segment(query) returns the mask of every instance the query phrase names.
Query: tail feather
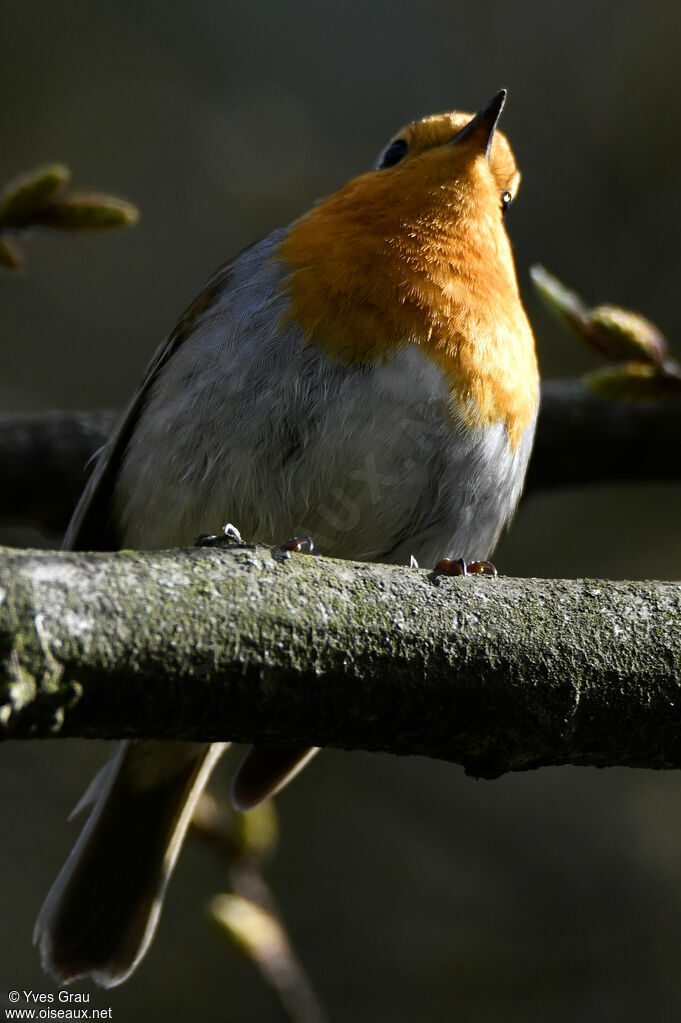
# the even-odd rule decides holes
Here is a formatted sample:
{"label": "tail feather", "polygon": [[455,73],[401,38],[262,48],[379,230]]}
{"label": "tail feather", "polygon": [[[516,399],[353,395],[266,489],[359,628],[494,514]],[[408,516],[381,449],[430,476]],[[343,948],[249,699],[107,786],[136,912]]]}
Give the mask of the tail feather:
{"label": "tail feather", "polygon": [[95,804],[80,837],[40,911],[33,938],[40,947],[43,966],[63,983],[87,975],[107,988],[127,979],[147,950],[156,929],[165,891],[196,803],[225,744],[125,743],[121,744],[113,762],[98,775],[76,809],[91,801]]}
{"label": "tail feather", "polygon": [[231,791],[232,804],[239,811],[248,811],[278,792],[294,778],[319,751],[319,747],[298,746],[257,746],[251,747],[240,765],[233,779]]}

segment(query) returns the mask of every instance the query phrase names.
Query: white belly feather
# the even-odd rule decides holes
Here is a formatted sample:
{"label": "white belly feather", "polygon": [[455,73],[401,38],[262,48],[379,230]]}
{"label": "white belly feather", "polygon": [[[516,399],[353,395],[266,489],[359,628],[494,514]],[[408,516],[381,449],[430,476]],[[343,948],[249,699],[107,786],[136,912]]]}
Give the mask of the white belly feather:
{"label": "white belly feather", "polygon": [[282,235],[277,231],[237,259],[211,309],[203,313],[153,385],[121,468],[115,494],[116,516],[125,546],[148,549],[192,544],[201,532],[218,531],[227,520],[236,523],[245,538],[276,544],[295,534],[311,534],[320,552],[343,558],[407,562],[412,553],[424,567],[443,557],[486,558],[518,501],[534,430],[529,428],[516,450],[512,451],[503,425],[464,431],[443,373],[418,344],[400,346],[385,363],[370,366],[350,365],[305,342],[298,328],[281,326],[288,300],[277,291],[284,272],[272,256]]}

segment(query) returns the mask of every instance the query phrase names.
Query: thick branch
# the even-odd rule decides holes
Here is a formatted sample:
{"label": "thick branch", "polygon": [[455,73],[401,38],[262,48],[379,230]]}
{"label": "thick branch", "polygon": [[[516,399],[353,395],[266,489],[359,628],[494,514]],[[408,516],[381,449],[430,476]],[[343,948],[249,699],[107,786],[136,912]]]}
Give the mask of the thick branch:
{"label": "thick branch", "polygon": [[681,585],[673,583],[613,583],[448,577],[400,567],[342,562],[243,545],[239,547],[151,553],[73,554],[0,549],[0,726],[7,737],[47,736],[142,737],[293,742],[427,755],[462,763],[470,773],[488,777],[547,764],[576,764],[681,767]]}
{"label": "thick branch", "polygon": [[[581,381],[553,381],[544,385],[537,437],[527,482],[527,491],[598,483],[681,479],[681,459],[669,457],[669,452],[681,450],[681,401],[642,403],[607,401],[594,396]],[[54,413],[0,417],[0,521],[30,522],[57,533],[63,532],[89,474],[88,459],[106,440],[117,418],[114,412],[91,413]]]}

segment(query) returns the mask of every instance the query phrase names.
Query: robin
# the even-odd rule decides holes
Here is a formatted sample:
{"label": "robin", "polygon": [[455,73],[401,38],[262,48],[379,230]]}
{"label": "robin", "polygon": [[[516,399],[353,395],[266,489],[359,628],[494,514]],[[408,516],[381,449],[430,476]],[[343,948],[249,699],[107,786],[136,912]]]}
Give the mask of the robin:
{"label": "robin", "polygon": [[[538,376],[532,332],[521,302],[504,217],[516,195],[520,176],[508,141],[496,127],[507,94],[501,90],[476,116],[455,111],[408,123],[385,147],[372,170],[355,178],[297,220],[243,251],[214,276],[152,360],[141,386],[100,457],[66,534],[66,549],[162,548],[192,545],[200,532],[229,518],[251,539],[274,544],[291,535],[314,536],[319,552],[339,558],[447,567],[485,562],[518,503],[532,444],[538,405]],[[75,847],[43,905],[34,931],[45,967],[62,982],[89,975],[104,987],[119,984],[132,973],[152,941],[168,881],[199,795],[226,744],[133,741],[120,744],[114,757],[97,775],[77,808],[93,807]],[[317,751],[302,747],[253,747],[235,777],[231,796],[238,809],[246,810],[279,790]]]}

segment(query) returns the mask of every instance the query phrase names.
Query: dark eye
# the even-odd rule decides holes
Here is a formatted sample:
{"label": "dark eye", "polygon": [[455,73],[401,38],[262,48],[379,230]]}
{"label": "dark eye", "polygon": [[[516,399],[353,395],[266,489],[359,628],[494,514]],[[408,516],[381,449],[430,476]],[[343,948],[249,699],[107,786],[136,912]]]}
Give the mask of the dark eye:
{"label": "dark eye", "polygon": [[406,154],[408,150],[408,145],[406,141],[402,139],[397,139],[387,149],[378,165],[378,169],[383,169],[391,167],[398,163]]}
{"label": "dark eye", "polygon": [[504,190],[501,195],[501,206],[502,218],[506,214],[511,205],[513,200],[513,196],[509,190]]}

